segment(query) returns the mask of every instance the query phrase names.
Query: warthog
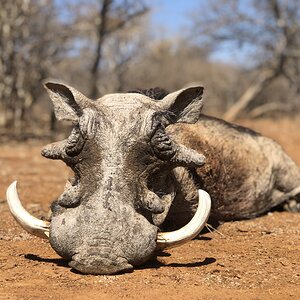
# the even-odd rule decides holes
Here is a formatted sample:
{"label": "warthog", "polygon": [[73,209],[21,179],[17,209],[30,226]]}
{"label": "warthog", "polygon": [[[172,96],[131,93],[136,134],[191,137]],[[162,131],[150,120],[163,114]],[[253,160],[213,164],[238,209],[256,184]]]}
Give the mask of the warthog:
{"label": "warthog", "polygon": [[[50,223],[34,218],[22,207],[17,194],[15,181],[8,189],[7,196],[12,214],[23,227],[32,234],[49,239],[51,245],[58,254],[69,260],[69,265],[83,273],[100,274],[111,274],[127,271],[153,257],[158,250],[182,244],[197,235],[206,223],[210,210],[210,194],[212,198],[211,217],[221,221],[255,217],[282,203],[287,209],[299,210],[300,170],[276,142],[247,129],[201,114],[203,87],[192,87],[170,93],[158,102],[138,92],[106,95],[95,101],[89,99],[75,89],[59,83],[47,82],[45,86],[54,105],[56,117],[61,120],[71,120],[74,126],[70,135],[66,140],[48,145],[41,152],[46,158],[63,160],[74,172],[74,177],[67,182],[63,193],[51,206],[52,214]],[[174,231],[161,233],[161,229]]]}

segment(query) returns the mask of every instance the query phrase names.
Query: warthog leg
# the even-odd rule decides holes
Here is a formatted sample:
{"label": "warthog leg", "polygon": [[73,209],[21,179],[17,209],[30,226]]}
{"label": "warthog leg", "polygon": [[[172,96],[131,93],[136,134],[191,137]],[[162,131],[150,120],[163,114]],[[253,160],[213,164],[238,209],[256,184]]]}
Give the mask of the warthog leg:
{"label": "warthog leg", "polygon": [[300,186],[287,193],[282,192],[277,190],[274,191],[272,195],[272,198],[275,203],[280,203],[280,206],[282,206],[284,210],[291,212],[300,212]]}

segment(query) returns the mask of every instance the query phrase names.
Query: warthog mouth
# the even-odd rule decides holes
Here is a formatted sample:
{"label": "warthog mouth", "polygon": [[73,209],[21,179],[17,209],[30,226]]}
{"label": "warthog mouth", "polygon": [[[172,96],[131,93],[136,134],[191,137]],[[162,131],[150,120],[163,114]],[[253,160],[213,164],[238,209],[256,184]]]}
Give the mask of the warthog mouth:
{"label": "warthog mouth", "polygon": [[[190,222],[183,227],[175,231],[167,232],[158,232],[156,239],[156,250],[162,250],[179,246],[189,241],[198,235],[205,225],[209,216],[211,205],[211,200],[209,194],[203,190],[199,190],[199,202],[197,210]],[[19,198],[17,190],[17,181],[15,181],[7,188],[7,200],[10,211],[17,222],[29,233],[35,236],[46,239],[49,238],[51,222],[44,221],[33,216],[23,207]]]}

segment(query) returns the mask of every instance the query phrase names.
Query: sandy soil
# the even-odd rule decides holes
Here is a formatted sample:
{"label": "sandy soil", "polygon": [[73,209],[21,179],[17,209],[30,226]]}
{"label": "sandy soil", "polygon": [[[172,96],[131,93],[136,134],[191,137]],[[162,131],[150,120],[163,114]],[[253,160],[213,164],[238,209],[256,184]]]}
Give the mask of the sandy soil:
{"label": "sandy soil", "polygon": [[[39,217],[46,216],[52,200],[61,193],[68,174],[67,168],[61,163],[44,159],[39,154],[42,144],[35,142],[20,144],[11,142],[0,147],[0,299],[152,299],[300,299],[300,214],[281,212],[274,212],[254,220],[224,223],[216,231],[207,233],[187,245],[168,251],[156,261],[130,273],[114,276],[95,276],[78,274],[69,268],[64,261],[57,256],[46,241],[31,236],[23,231],[10,216],[5,200],[5,190],[13,180],[18,179],[20,195],[24,205],[31,213]],[[298,149],[300,145],[300,118],[291,120],[265,121],[252,122],[248,121],[241,122],[277,140],[300,166],[300,153]]]}

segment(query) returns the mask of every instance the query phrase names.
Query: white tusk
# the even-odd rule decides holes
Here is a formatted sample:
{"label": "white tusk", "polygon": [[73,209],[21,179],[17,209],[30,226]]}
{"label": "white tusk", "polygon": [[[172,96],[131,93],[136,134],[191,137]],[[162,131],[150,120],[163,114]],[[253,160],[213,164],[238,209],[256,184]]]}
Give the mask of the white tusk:
{"label": "white tusk", "polygon": [[17,191],[17,181],[15,181],[7,188],[7,202],[11,213],[18,223],[29,233],[42,238],[49,239],[49,231],[50,223],[46,221],[41,220],[33,216],[26,211],[22,205],[19,198]]}
{"label": "white tusk", "polygon": [[157,250],[161,250],[176,247],[181,245],[187,242],[197,236],[201,231],[205,225],[208,219],[210,213],[211,207],[211,199],[208,193],[203,190],[198,190],[199,198],[199,202],[197,210],[190,222],[183,227],[175,231],[169,232],[159,232],[157,235]]}

